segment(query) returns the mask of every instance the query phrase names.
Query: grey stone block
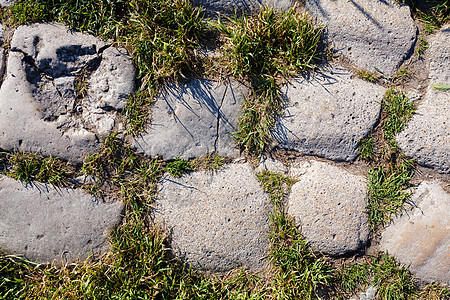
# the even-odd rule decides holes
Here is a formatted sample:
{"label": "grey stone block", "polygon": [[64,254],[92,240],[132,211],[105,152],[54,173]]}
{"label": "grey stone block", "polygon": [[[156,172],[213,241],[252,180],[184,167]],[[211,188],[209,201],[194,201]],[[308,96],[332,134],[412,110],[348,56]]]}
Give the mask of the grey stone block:
{"label": "grey stone block", "polygon": [[97,256],[104,252],[108,247],[106,239],[109,230],[119,224],[124,205],[119,202],[111,204],[97,203],[94,197],[78,189],[74,190],[36,183],[26,185],[7,177],[0,175],[0,247],[12,254],[21,255],[32,261],[39,263],[50,263],[55,260],[57,264],[76,261],[78,258],[84,260],[91,256]]}
{"label": "grey stone block", "polygon": [[0,6],[8,7],[12,6],[17,2],[19,1],[17,0],[0,0]]}
{"label": "grey stone block", "polygon": [[449,44],[450,36],[450,25],[446,25],[430,40],[430,46],[428,51],[428,55],[430,62],[430,71],[429,76],[430,80],[430,84],[450,85],[450,42]]}
{"label": "grey stone block", "polygon": [[288,213],[295,218],[297,224],[301,226],[301,232],[314,249],[327,254],[336,256],[345,254],[356,250],[365,245],[368,239],[369,231],[367,215],[364,210],[367,204],[365,177],[354,175],[343,169],[323,162],[313,161],[311,163],[305,162],[297,168],[301,170],[292,174],[301,174],[293,187],[288,199]]}
{"label": "grey stone block", "polygon": [[387,251],[402,263],[408,266],[411,272],[419,279],[426,282],[432,282],[436,281],[446,285],[450,284],[450,264],[449,255],[450,233],[450,195],[444,191],[438,182],[423,182],[417,186],[411,200],[414,205],[398,216],[393,221],[384,231],[380,243],[380,249]]}
{"label": "grey stone block", "polygon": [[[112,131],[116,125],[116,111],[124,107],[127,95],[133,91],[135,71],[131,59],[124,51],[110,47],[95,37],[70,31],[65,26],[54,24],[38,24],[27,26],[21,26],[14,33],[9,54],[6,78],[0,89],[0,147],[9,150],[18,149],[31,152],[39,152],[45,155],[57,156],[77,163],[82,161],[85,156],[96,151],[104,137]],[[85,96],[81,96],[81,89],[76,86],[84,86],[86,92]]]}
{"label": "grey stone block", "polygon": [[381,102],[385,92],[384,88],[353,77],[345,69],[333,68],[331,72],[314,75],[310,78],[297,78],[283,89],[283,93],[286,98],[287,104],[273,134],[280,147],[295,150],[307,155],[314,155],[340,161],[352,161],[358,156],[358,143],[360,139],[366,136],[378,120],[380,114]]}
{"label": "grey stone block", "polygon": [[138,150],[149,156],[158,156],[168,159],[179,157],[185,159],[202,156],[208,153],[216,152],[220,155],[233,156],[239,155],[239,151],[232,139],[231,133],[237,130],[236,126],[241,110],[241,105],[243,98],[247,93],[247,87],[235,81],[221,83],[209,80],[193,80],[182,85],[168,84],[158,97],[152,109],[152,123],[143,134],[133,141]]}
{"label": "grey stone block", "polygon": [[402,62],[412,53],[417,34],[417,29],[411,15],[409,7],[392,0],[383,1],[361,0],[308,0],[306,5],[309,12],[321,22],[327,25],[327,38],[338,52],[347,57],[360,68],[374,72],[376,67],[387,75],[394,75]]}
{"label": "grey stone block", "polygon": [[450,98],[450,91],[438,91],[430,87],[426,93],[424,101],[420,104],[418,108],[404,130],[397,135],[396,140],[402,152],[408,156],[413,158],[420,164],[424,166],[433,168],[442,173],[450,173],[450,106],[448,105]]}
{"label": "grey stone block", "polygon": [[214,272],[225,272],[236,268],[245,266],[251,270],[259,270],[265,266],[264,258],[268,249],[269,218],[268,213],[271,209],[268,197],[263,191],[256,179],[249,164],[232,164],[215,173],[205,171],[192,173],[181,178],[175,178],[169,177],[162,180],[157,196],[155,209],[153,213],[157,223],[161,223],[165,225],[171,234],[172,240],[171,244],[175,255],[194,268]]}

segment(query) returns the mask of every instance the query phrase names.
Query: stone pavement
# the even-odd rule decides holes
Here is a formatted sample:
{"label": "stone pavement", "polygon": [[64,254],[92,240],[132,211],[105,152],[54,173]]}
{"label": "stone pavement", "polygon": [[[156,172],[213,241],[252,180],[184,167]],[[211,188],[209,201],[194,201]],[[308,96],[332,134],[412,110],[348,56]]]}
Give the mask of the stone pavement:
{"label": "stone pavement", "polygon": [[[306,6],[311,14],[326,26],[326,37],[347,63],[338,62],[307,78],[299,77],[281,88],[287,104],[273,134],[279,149],[297,154],[298,159],[280,161],[266,156],[257,170],[244,161],[231,136],[241,113],[242,98],[250,91],[245,84],[231,79],[221,82],[209,79],[195,79],[180,85],[170,83],[160,92],[152,109],[152,122],[141,135],[131,140],[137,151],[150,157],[159,156],[165,159],[201,157],[212,151],[235,160],[218,172],[199,171],[177,178],[166,176],[161,179],[152,217],[170,232],[174,254],[194,268],[215,272],[223,272],[243,266],[256,271],[267,265],[270,202],[254,176],[263,169],[287,174],[297,180],[287,200],[287,211],[295,220],[314,250],[337,257],[354,253],[370,244],[366,211],[367,189],[364,175],[369,167],[353,164],[358,154],[358,141],[369,133],[380,120],[382,98],[386,90],[384,86],[360,80],[354,72],[355,68],[380,71],[387,76],[395,75],[400,66],[412,56],[419,32],[408,7],[393,1],[349,0],[344,1],[308,0]],[[63,158],[73,163],[81,163],[88,155],[97,151],[106,136],[121,127],[118,116],[126,103],[126,97],[135,90],[135,69],[127,52],[90,35],[73,32],[58,24],[36,24],[17,28],[8,47],[2,48],[4,27],[0,28],[0,149],[17,150]],[[376,247],[387,250],[403,263],[422,281],[449,283],[449,193],[443,187],[448,184],[450,169],[450,91],[438,90],[434,85],[450,85],[450,26],[428,37],[431,44],[425,55],[425,70],[429,78],[423,89],[406,90],[420,95],[419,106],[406,128],[396,138],[401,151],[445,180],[429,182],[424,180],[414,188],[413,209],[400,215],[383,231]],[[100,203],[80,190],[64,189],[33,183],[28,185],[0,176],[0,247],[9,252],[40,262],[59,260],[72,261],[100,254],[108,248],[105,238],[109,230],[120,223],[123,206],[120,202],[110,204]],[[256,12],[260,1],[197,1],[193,4],[205,6],[207,13]],[[287,9],[292,1],[265,1],[280,9]],[[0,5],[10,5],[15,1],[1,1]]]}

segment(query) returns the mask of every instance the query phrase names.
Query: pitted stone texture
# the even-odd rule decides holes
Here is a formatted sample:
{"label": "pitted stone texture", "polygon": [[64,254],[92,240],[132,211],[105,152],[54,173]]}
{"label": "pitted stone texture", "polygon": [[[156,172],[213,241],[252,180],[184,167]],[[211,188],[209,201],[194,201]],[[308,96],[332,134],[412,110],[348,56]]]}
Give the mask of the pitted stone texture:
{"label": "pitted stone texture", "polygon": [[412,52],[416,40],[417,30],[408,5],[400,5],[394,0],[381,1],[363,0],[307,0],[307,8],[311,14],[327,25],[327,38],[338,52],[347,57],[360,68],[375,72],[376,68],[389,75],[394,75],[400,65]]}
{"label": "pitted stone texture", "polygon": [[[116,123],[116,110],[123,109],[128,94],[133,91],[135,71],[131,59],[124,51],[106,45],[98,39],[92,36],[68,31],[65,26],[54,24],[37,24],[19,27],[14,33],[9,54],[6,78],[0,90],[0,147],[9,150],[18,149],[30,152],[40,152],[45,155],[57,156],[76,162],[81,162],[85,156],[94,152],[99,148],[101,140],[113,130]],[[83,97],[78,95],[76,86],[84,86],[87,94]]]}
{"label": "pitted stone texture", "polygon": [[439,184],[439,182],[422,182],[415,190],[411,200],[415,204],[401,215],[396,217],[390,225],[384,230],[380,243],[381,250],[386,250],[403,264],[407,265],[417,278],[424,281],[429,282],[437,281],[447,285],[450,284],[450,258],[449,254],[450,236],[450,194],[446,193]]}
{"label": "pitted stone texture", "polygon": [[0,0],[0,6],[9,7],[13,5],[17,2],[19,1],[17,0]]}
{"label": "pitted stone texture", "polygon": [[191,3],[195,6],[201,6],[209,17],[216,17],[222,14],[222,15],[235,16],[233,15],[241,16],[242,14],[249,15],[257,14],[263,6],[268,6],[276,10],[281,11],[285,11],[289,9],[294,4],[294,0],[191,0]]}
{"label": "pitted stone texture", "polygon": [[425,96],[423,101],[420,105],[405,129],[398,135],[396,139],[402,151],[407,155],[415,159],[419,164],[433,168],[442,173],[450,173],[450,91],[437,90],[433,88],[433,85],[438,84],[450,85],[450,25],[443,29],[434,37],[430,43],[429,55],[430,61],[430,85]]}
{"label": "pitted stone texture", "polygon": [[446,25],[448,26],[442,28],[431,41],[430,46],[428,52],[428,56],[430,59],[430,71],[429,75],[430,79],[430,84],[450,85],[450,25]]}
{"label": "pitted stone texture", "polygon": [[158,193],[154,213],[156,222],[164,224],[171,234],[172,238],[172,246],[174,253],[186,263],[197,269],[215,272],[225,272],[241,266],[245,266],[252,270],[259,270],[265,266],[264,258],[268,247],[269,219],[268,214],[270,207],[268,196],[263,191],[256,179],[249,164],[231,164],[216,173],[206,172],[197,172],[186,175],[181,178],[166,178],[161,183],[161,187]]}
{"label": "pitted stone texture", "polygon": [[385,92],[384,88],[364,81],[357,78],[352,78],[351,74],[342,69],[334,68],[332,72],[318,75],[308,79],[296,79],[286,86],[283,92],[287,100],[287,104],[273,134],[280,147],[298,151],[304,154],[318,156],[340,161],[352,161],[358,156],[358,141],[367,135],[379,118],[382,98]]}
{"label": "pitted stone texture", "polygon": [[5,69],[5,59],[4,50],[1,46],[0,49],[0,88],[2,84],[2,80]]}
{"label": "pitted stone texture", "polygon": [[450,91],[440,91],[429,87],[424,99],[403,131],[399,133],[396,139],[401,151],[408,156],[413,158],[421,165],[433,168],[442,173],[450,173],[450,95]]}
{"label": "pitted stone texture", "polygon": [[1,87],[3,75],[5,67],[5,62],[4,49],[1,47],[3,43],[3,26],[4,25],[0,24],[0,85]]}
{"label": "pitted stone texture", "polygon": [[106,235],[110,229],[119,224],[123,208],[123,204],[119,202],[111,204],[97,203],[94,197],[78,189],[74,190],[49,186],[41,184],[24,184],[7,177],[0,175],[0,247],[11,253],[24,256],[29,260],[40,263],[50,263],[55,260],[59,263],[64,262],[74,262],[79,258],[83,260],[91,256],[99,255],[107,249]]}
{"label": "pitted stone texture", "polygon": [[236,125],[241,112],[241,105],[243,97],[247,95],[247,87],[237,82],[231,82],[221,83],[209,80],[193,80],[187,83],[180,85],[171,84],[166,86],[164,91],[159,95],[152,109],[152,123],[142,135],[134,140],[134,144],[139,151],[151,156],[158,156],[168,159],[179,157],[185,159],[202,156],[208,153],[216,152],[220,155],[229,156],[237,156],[239,152],[232,139],[231,133],[237,130]]}
{"label": "pitted stone texture", "polygon": [[369,233],[368,220],[365,210],[367,204],[366,191],[366,184],[363,177],[354,175],[343,169],[323,162],[313,161],[310,163],[305,161],[300,168],[298,180],[294,185],[288,200],[288,213],[295,218],[297,224],[301,226],[301,232],[314,249],[327,254],[336,256],[341,255],[357,250],[367,242]]}

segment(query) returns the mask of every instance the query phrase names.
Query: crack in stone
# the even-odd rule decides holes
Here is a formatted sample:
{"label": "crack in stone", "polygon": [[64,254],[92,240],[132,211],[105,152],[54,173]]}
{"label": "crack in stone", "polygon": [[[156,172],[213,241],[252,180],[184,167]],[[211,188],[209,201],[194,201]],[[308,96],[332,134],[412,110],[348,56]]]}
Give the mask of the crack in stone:
{"label": "crack in stone", "polygon": [[226,96],[228,88],[228,84],[226,84],[224,93],[223,94],[220,104],[218,108],[217,120],[216,127],[216,135],[214,143],[214,153],[217,153],[217,145],[219,137],[220,122],[221,116],[221,108],[223,105],[224,100]]}

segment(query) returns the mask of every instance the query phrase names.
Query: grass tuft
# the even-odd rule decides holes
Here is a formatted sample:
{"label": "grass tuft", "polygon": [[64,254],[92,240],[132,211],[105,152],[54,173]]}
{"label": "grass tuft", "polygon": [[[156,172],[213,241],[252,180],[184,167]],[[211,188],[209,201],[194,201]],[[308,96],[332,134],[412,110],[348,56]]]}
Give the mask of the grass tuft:
{"label": "grass tuft", "polygon": [[429,43],[425,39],[423,36],[419,36],[418,39],[418,45],[416,49],[417,55],[419,59],[423,59],[423,56],[425,52],[425,50],[429,48]]}
{"label": "grass tuft", "polygon": [[265,7],[257,16],[253,17],[230,18],[227,26],[220,22],[218,27],[227,37],[227,41],[223,50],[226,58],[226,63],[230,70],[231,76],[257,78],[263,74],[274,76],[291,76],[301,71],[313,68],[314,62],[318,57],[317,47],[321,38],[322,28],[315,26],[310,15],[298,13],[294,8],[280,14],[276,13],[273,9]]}
{"label": "grass tuft", "polygon": [[188,173],[193,170],[193,169],[190,162],[182,159],[177,158],[172,161],[167,163],[166,165],[166,169],[169,174],[175,177],[180,177],[185,174]]}
{"label": "grass tuft", "polygon": [[375,73],[366,70],[360,69],[356,71],[357,76],[362,79],[369,82],[373,83],[377,82],[380,76]]}
{"label": "grass tuft", "polygon": [[416,104],[410,101],[405,93],[397,89],[391,88],[386,93],[382,101],[383,116],[379,126],[375,131],[381,131],[381,134],[372,133],[366,138],[360,141],[359,145],[360,155],[359,157],[373,164],[367,175],[368,193],[368,203],[366,210],[368,214],[370,227],[372,231],[388,223],[394,215],[400,211],[408,201],[411,194],[408,190],[411,186],[409,182],[413,176],[414,161],[405,157],[404,155],[400,153],[395,139],[396,135],[404,129],[407,123],[416,109]]}
{"label": "grass tuft", "polygon": [[238,123],[239,130],[234,134],[241,148],[254,155],[259,156],[266,150],[271,143],[271,132],[281,111],[283,103],[280,96],[279,82],[280,78],[294,76],[296,73],[314,68],[315,62],[319,57],[318,45],[322,35],[322,28],[315,25],[310,16],[298,12],[295,7],[283,13],[277,13],[272,9],[265,7],[257,16],[251,17],[229,18],[227,26],[220,21],[214,26],[227,37],[223,49],[223,62],[229,75],[249,80],[253,88],[253,94],[244,100],[243,109],[243,114]]}
{"label": "grass tuft", "polygon": [[[446,23],[450,22],[450,0],[439,0],[437,1],[430,1],[431,7],[424,9],[416,9],[416,15],[423,23],[426,34],[432,34],[436,30],[441,28]],[[416,0],[413,0],[413,5],[421,3]]]}
{"label": "grass tuft", "polygon": [[406,189],[410,186],[409,181],[413,175],[411,169],[413,161],[407,160],[401,164],[384,168],[380,166],[372,167],[369,171],[367,178],[368,186],[368,198],[369,202],[367,207],[369,222],[372,230],[375,230],[378,226],[387,224],[393,215],[400,211],[408,200],[412,193]]}
{"label": "grass tuft", "polygon": [[315,255],[301,235],[297,228],[293,219],[287,216],[284,207],[283,199],[295,182],[291,179],[283,175],[264,171],[256,176],[262,185],[264,190],[269,193],[271,202],[274,208],[270,215],[271,223],[271,232],[269,236],[271,246],[269,257],[275,269],[275,273],[273,283],[274,292],[279,299],[314,299],[318,297],[317,293],[320,287],[324,286],[332,277],[332,270],[325,259]]}
{"label": "grass tuft", "polygon": [[389,89],[386,93],[383,99],[383,107],[386,113],[387,117],[383,123],[383,128],[384,138],[391,144],[392,148],[395,148],[395,137],[398,133],[404,129],[407,123],[416,109],[416,105],[410,101],[406,94],[398,90],[394,89]]}
{"label": "grass tuft", "polygon": [[367,161],[372,161],[375,159],[376,153],[375,146],[375,142],[371,134],[359,141],[359,158],[360,158]]}
{"label": "grass tuft", "polygon": [[376,256],[367,257],[364,263],[355,264],[339,271],[338,275],[341,287],[347,295],[352,295],[355,291],[366,289],[369,285],[373,285],[377,287],[377,299],[411,299],[417,295],[417,290],[412,277],[407,268],[398,264],[393,257],[388,256],[387,252]]}
{"label": "grass tuft", "polygon": [[28,182],[35,181],[47,183],[57,186],[69,186],[69,177],[74,174],[68,169],[68,164],[64,163],[60,160],[52,157],[44,158],[36,154],[32,154],[21,152],[15,152],[9,156],[9,164],[10,166],[8,171],[5,174],[20,181]]}

